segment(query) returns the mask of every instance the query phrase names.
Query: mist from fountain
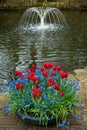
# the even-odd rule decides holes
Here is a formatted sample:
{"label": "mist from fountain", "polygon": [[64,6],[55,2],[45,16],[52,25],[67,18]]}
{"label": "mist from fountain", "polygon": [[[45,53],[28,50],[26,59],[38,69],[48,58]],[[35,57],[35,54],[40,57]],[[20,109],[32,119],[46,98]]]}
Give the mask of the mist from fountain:
{"label": "mist from fountain", "polygon": [[20,21],[19,26],[20,29],[23,29],[27,31],[31,29],[32,30],[37,30],[48,29],[48,28],[52,29],[56,28],[54,29],[66,29],[68,26],[65,18],[60,10],[56,8],[48,7],[47,8],[43,7],[34,7],[27,9],[24,13]]}

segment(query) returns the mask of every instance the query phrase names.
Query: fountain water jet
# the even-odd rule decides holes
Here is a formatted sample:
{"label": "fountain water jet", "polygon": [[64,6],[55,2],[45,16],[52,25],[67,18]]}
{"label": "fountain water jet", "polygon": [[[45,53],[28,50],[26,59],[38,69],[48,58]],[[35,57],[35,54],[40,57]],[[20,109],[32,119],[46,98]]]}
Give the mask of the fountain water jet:
{"label": "fountain water jet", "polygon": [[52,28],[57,28],[61,29],[64,28],[64,29],[68,27],[65,18],[59,9],[55,8],[47,7],[48,8],[40,7],[34,7],[27,9],[24,13],[20,21],[19,26],[21,29],[26,29],[24,30],[32,29],[36,30],[34,29],[45,29],[49,28],[54,29]]}

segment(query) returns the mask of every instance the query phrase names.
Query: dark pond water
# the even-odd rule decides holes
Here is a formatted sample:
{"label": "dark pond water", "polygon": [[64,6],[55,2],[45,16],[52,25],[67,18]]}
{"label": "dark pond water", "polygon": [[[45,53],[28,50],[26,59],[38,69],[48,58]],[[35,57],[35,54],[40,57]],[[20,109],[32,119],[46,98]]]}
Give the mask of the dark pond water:
{"label": "dark pond water", "polygon": [[14,70],[17,69],[22,69],[27,68],[30,64],[34,63],[39,66],[40,66],[42,62],[47,61],[52,61],[56,66],[56,64],[60,64],[64,70],[65,70],[71,73],[74,69],[81,68],[87,66],[87,12],[73,11],[63,11],[63,13],[70,27],[70,31],[65,32],[61,31],[50,31],[46,30],[42,31],[42,30],[34,32],[30,33],[32,32],[22,34],[18,33],[17,28],[19,22],[22,14],[23,12],[16,11],[14,12],[0,12],[0,91],[6,91],[5,85],[4,85],[14,74]]}

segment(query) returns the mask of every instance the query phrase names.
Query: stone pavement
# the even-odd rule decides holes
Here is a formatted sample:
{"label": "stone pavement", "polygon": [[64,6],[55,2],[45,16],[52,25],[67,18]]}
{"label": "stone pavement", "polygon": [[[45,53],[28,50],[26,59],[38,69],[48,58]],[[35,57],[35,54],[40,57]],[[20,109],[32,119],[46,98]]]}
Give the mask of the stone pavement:
{"label": "stone pavement", "polygon": [[[70,76],[70,78],[74,78],[74,77],[78,79],[80,81],[81,87],[80,94],[81,92],[81,100],[84,105],[84,109],[82,110],[83,116],[83,117],[77,120],[73,118],[70,118],[70,122],[71,122],[69,130],[87,130],[87,68],[83,68],[85,69],[78,69],[73,72],[73,75],[75,76]],[[35,126],[31,124],[30,124],[27,122],[23,121],[18,117],[15,115],[5,115],[2,110],[2,106],[7,103],[8,99],[8,98],[3,95],[5,94],[0,94],[0,130],[44,130],[47,128],[39,126]],[[54,126],[49,127],[51,126],[49,126],[47,130],[65,130],[65,128],[57,128]]]}

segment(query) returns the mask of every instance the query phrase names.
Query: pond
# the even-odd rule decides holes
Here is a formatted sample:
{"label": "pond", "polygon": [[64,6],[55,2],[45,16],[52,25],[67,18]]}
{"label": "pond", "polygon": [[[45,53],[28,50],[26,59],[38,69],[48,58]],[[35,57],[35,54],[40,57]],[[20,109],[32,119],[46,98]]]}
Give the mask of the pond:
{"label": "pond", "polygon": [[23,11],[11,11],[6,12],[1,11],[0,14],[0,92],[2,92],[6,91],[5,84],[10,78],[14,76],[14,73],[15,69],[19,69],[24,70],[22,69],[26,68],[33,63],[34,63],[38,66],[39,66],[45,61],[52,61],[56,66],[56,64],[60,64],[63,69],[71,73],[74,70],[78,68],[78,69],[87,66],[87,12],[75,11],[62,11],[62,12],[66,19],[70,28],[69,30],[66,30],[66,34],[64,31],[53,30],[48,31],[48,30],[41,31],[43,30],[38,31],[25,33],[21,33],[17,28],[21,17],[23,13]]}

